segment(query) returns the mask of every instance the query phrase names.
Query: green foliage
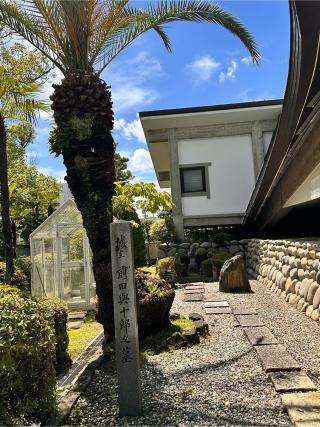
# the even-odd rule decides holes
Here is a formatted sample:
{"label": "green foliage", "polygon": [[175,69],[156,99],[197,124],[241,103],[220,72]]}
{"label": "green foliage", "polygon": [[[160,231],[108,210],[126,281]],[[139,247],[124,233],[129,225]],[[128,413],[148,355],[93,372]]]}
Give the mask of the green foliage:
{"label": "green foliage", "polygon": [[123,206],[126,206],[127,210],[136,210],[140,209],[145,212],[149,212],[153,214],[157,214],[162,210],[170,210],[172,207],[172,200],[170,194],[166,192],[157,191],[154,183],[145,183],[141,182],[137,183],[133,183],[125,182],[127,183],[115,182],[115,190],[116,194],[113,198],[113,205],[114,215],[116,218],[120,218],[119,214],[121,214],[123,210]]}
{"label": "green foliage", "polygon": [[132,230],[132,234],[134,250],[134,263],[136,268],[140,267],[144,265],[146,261],[145,257],[146,251],[145,243],[145,239],[143,231],[140,220],[136,212],[137,211],[133,211],[124,209],[122,213],[120,218],[127,221],[131,221],[133,224]]}
{"label": "green foliage", "polygon": [[8,138],[8,173],[10,197],[10,214],[15,220],[22,237],[26,243],[28,243],[29,235],[33,231],[46,219],[49,205],[55,206],[60,193],[60,186],[58,182],[55,178],[44,175],[33,165],[28,164],[26,157],[26,152],[15,135]]}
{"label": "green foliage", "polygon": [[68,259],[69,261],[73,261],[82,260],[83,258],[83,228],[81,227],[71,231],[73,232],[69,234],[69,249],[68,251],[69,255]]}
{"label": "green foliage", "polygon": [[[25,272],[19,268],[15,268],[15,271],[11,279],[11,284],[19,289],[24,292],[30,293],[30,272],[28,273]],[[0,283],[4,282],[6,266],[5,263],[0,261]]]}
{"label": "green foliage", "polygon": [[155,296],[160,298],[164,296],[164,291],[160,288],[158,283],[157,283],[153,277],[149,277],[151,278],[146,281],[146,284],[148,288],[151,295]]}
{"label": "green foliage", "polygon": [[0,286],[0,293],[0,421],[0,425],[11,425],[16,417],[22,416],[42,418],[52,410],[55,404],[55,370],[54,366],[55,356],[55,343],[52,318],[50,312],[37,302],[29,298],[22,298],[15,289],[9,291],[6,286]]}
{"label": "green foliage", "polygon": [[48,312],[51,313],[54,323],[54,327],[56,342],[55,350],[56,358],[56,368],[58,372],[62,371],[65,367],[71,363],[71,360],[68,354],[68,347],[69,339],[67,330],[68,312],[66,303],[62,300],[58,298],[42,298],[38,300],[41,305],[47,308]]}
{"label": "green foliage", "polygon": [[225,261],[231,258],[233,256],[229,253],[224,251],[220,251],[220,252],[215,253],[212,258],[213,259],[213,263],[216,268],[218,273],[219,273]]}
{"label": "green foliage", "polygon": [[175,270],[175,265],[174,258],[172,257],[166,257],[159,260],[158,261],[157,266],[157,270],[158,274],[164,274],[170,272],[174,272]]}
{"label": "green foliage", "polygon": [[73,2],[65,1],[56,3],[54,8],[51,2],[40,2],[33,1],[26,4],[7,0],[2,0],[0,4],[0,23],[13,32],[23,37],[47,56],[52,63],[65,74],[74,74],[82,71],[85,75],[95,71],[98,75],[107,67],[114,58],[142,34],[149,30],[154,30],[161,39],[166,49],[171,52],[171,44],[166,31],[167,24],[177,21],[201,22],[206,23],[218,24],[238,37],[249,51],[253,61],[257,63],[259,59],[259,53],[255,42],[251,34],[241,22],[231,14],[216,4],[209,1],[168,1],[154,2],[144,5],[143,9],[134,7],[126,1],[98,2],[85,2]]}
{"label": "green foliage", "polygon": [[[129,158],[122,156],[117,152],[115,151],[115,155],[114,159],[115,163],[115,177],[116,181],[121,182],[125,182],[129,181],[133,179],[133,176],[130,170],[128,170],[128,164]],[[116,142],[115,145],[115,149],[116,151],[117,146]]]}
{"label": "green foliage", "polygon": [[219,232],[215,234],[212,240],[213,240],[214,243],[219,244],[223,244],[227,241],[229,241],[233,238],[232,237],[230,234],[223,232]]}
{"label": "green foliage", "polygon": [[159,219],[152,222],[149,232],[151,242],[157,242],[168,243],[170,240],[169,234],[167,228],[165,219]]}
{"label": "green foliage", "polygon": [[201,262],[200,267],[200,273],[205,277],[211,277],[213,273],[212,274],[213,265],[213,261],[212,257]]}

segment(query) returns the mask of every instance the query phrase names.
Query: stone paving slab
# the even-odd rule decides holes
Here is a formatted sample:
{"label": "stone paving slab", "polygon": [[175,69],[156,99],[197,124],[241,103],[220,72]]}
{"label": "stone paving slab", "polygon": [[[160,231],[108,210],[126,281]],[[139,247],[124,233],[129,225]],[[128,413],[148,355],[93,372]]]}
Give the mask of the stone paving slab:
{"label": "stone paving slab", "polygon": [[196,289],[192,290],[184,290],[184,294],[191,294],[204,293],[204,289]]}
{"label": "stone paving slab", "polygon": [[189,283],[188,283],[184,286],[204,286],[204,283],[202,282],[191,282]]}
{"label": "stone paving slab", "polygon": [[253,346],[265,345],[272,344],[278,344],[277,340],[267,327],[261,326],[263,327],[248,327],[244,328],[244,331],[248,338],[248,339]]}
{"label": "stone paving slab", "polygon": [[257,315],[236,315],[236,317],[242,327],[257,327],[264,326]]}
{"label": "stone paving slab", "polygon": [[204,291],[204,286],[197,285],[195,286],[187,286],[183,289],[188,290],[203,289]]}
{"label": "stone paving slab", "polygon": [[309,392],[307,393],[289,393],[281,395],[282,402],[288,413],[289,417],[291,421],[295,427],[320,427],[320,392]]}
{"label": "stone paving slab", "polygon": [[299,370],[301,369],[298,363],[286,350],[286,349],[283,345],[277,344],[279,345],[268,345],[256,346],[254,347],[257,353],[263,367],[266,372],[279,371]]}
{"label": "stone paving slab", "polygon": [[313,391],[317,389],[313,382],[305,373],[297,371],[282,371],[278,372],[273,372],[269,374],[271,380],[277,392],[283,392],[304,391]]}
{"label": "stone paving slab", "polygon": [[70,322],[69,321],[67,325],[69,330],[81,329],[80,328],[83,322],[84,321],[80,320],[78,321],[74,321]]}
{"label": "stone paving slab", "polygon": [[80,320],[84,319],[85,315],[86,317],[86,312],[71,312],[69,313],[68,314],[68,319],[71,320]]}
{"label": "stone paving slab", "polygon": [[209,308],[205,308],[205,313],[208,314],[230,314],[231,312],[231,311],[229,307],[207,307]]}
{"label": "stone paving slab", "polygon": [[218,294],[212,293],[207,293],[204,298],[205,301],[210,302],[221,301],[225,301],[225,298]]}
{"label": "stone paving slab", "polygon": [[184,297],[184,301],[187,302],[194,302],[203,301],[203,294],[196,293],[198,294],[185,294]]}
{"label": "stone paving slab", "polygon": [[256,310],[248,308],[243,308],[239,307],[237,308],[232,308],[232,311],[234,315],[252,315],[257,314]]}
{"label": "stone paving slab", "polygon": [[213,302],[205,302],[204,306],[206,307],[204,308],[215,307],[229,307],[229,303],[226,301],[215,301]]}

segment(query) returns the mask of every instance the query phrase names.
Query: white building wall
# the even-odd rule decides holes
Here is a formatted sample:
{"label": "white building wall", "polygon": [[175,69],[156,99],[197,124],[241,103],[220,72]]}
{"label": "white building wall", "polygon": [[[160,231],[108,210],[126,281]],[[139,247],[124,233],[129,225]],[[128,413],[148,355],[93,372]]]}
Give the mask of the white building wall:
{"label": "white building wall", "polygon": [[209,167],[210,199],[205,196],[182,197],[182,212],[184,216],[232,214],[239,213],[244,213],[255,185],[251,134],[246,135],[242,135],[202,139],[182,140],[178,141],[179,165],[199,163],[212,163]]}
{"label": "white building wall", "polygon": [[298,188],[294,193],[287,201],[283,207],[288,207],[292,206],[312,200],[320,197],[320,164],[318,164],[313,170],[302,184]]}

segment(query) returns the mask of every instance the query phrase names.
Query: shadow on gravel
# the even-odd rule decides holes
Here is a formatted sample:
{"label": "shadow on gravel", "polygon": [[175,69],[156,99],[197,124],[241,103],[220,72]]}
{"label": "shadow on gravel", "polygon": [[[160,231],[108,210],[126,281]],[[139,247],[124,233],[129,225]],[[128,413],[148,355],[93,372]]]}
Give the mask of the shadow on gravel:
{"label": "shadow on gravel", "polygon": [[211,370],[216,370],[230,366],[253,351],[252,348],[236,356],[201,366],[176,370],[170,374],[164,375],[162,370],[155,363],[147,362],[142,369],[142,387],[143,413],[140,417],[132,418],[118,418],[116,371],[113,360],[101,366],[97,369],[92,382],[84,392],[82,399],[82,405],[75,407],[66,424],[72,426],[99,426],[104,425],[111,426],[157,426],[200,425],[232,427],[238,426],[261,427],[290,426],[284,423],[286,417],[275,414],[275,407],[270,407],[261,400],[255,403],[242,401],[240,397],[243,384],[230,379],[226,373],[217,373],[217,381],[214,376],[208,377],[211,381],[206,389],[206,374]]}
{"label": "shadow on gravel", "polygon": [[253,352],[253,347],[250,347],[247,351],[243,352],[237,356],[230,358],[223,359],[216,362],[211,363],[199,366],[200,367],[185,368],[179,371],[176,371],[175,375],[183,373],[195,373],[193,374],[200,373],[204,373],[209,370],[219,369],[219,368],[227,366],[232,364],[237,361],[238,361],[245,356],[250,353]]}

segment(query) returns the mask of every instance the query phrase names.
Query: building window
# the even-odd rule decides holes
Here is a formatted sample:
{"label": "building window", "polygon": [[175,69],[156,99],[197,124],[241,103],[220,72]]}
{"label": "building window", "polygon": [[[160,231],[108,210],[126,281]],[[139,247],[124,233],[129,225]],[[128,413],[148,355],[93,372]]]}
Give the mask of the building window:
{"label": "building window", "polygon": [[199,166],[197,167],[183,167],[180,169],[181,179],[181,189],[182,193],[206,193],[206,175],[205,166]]}

